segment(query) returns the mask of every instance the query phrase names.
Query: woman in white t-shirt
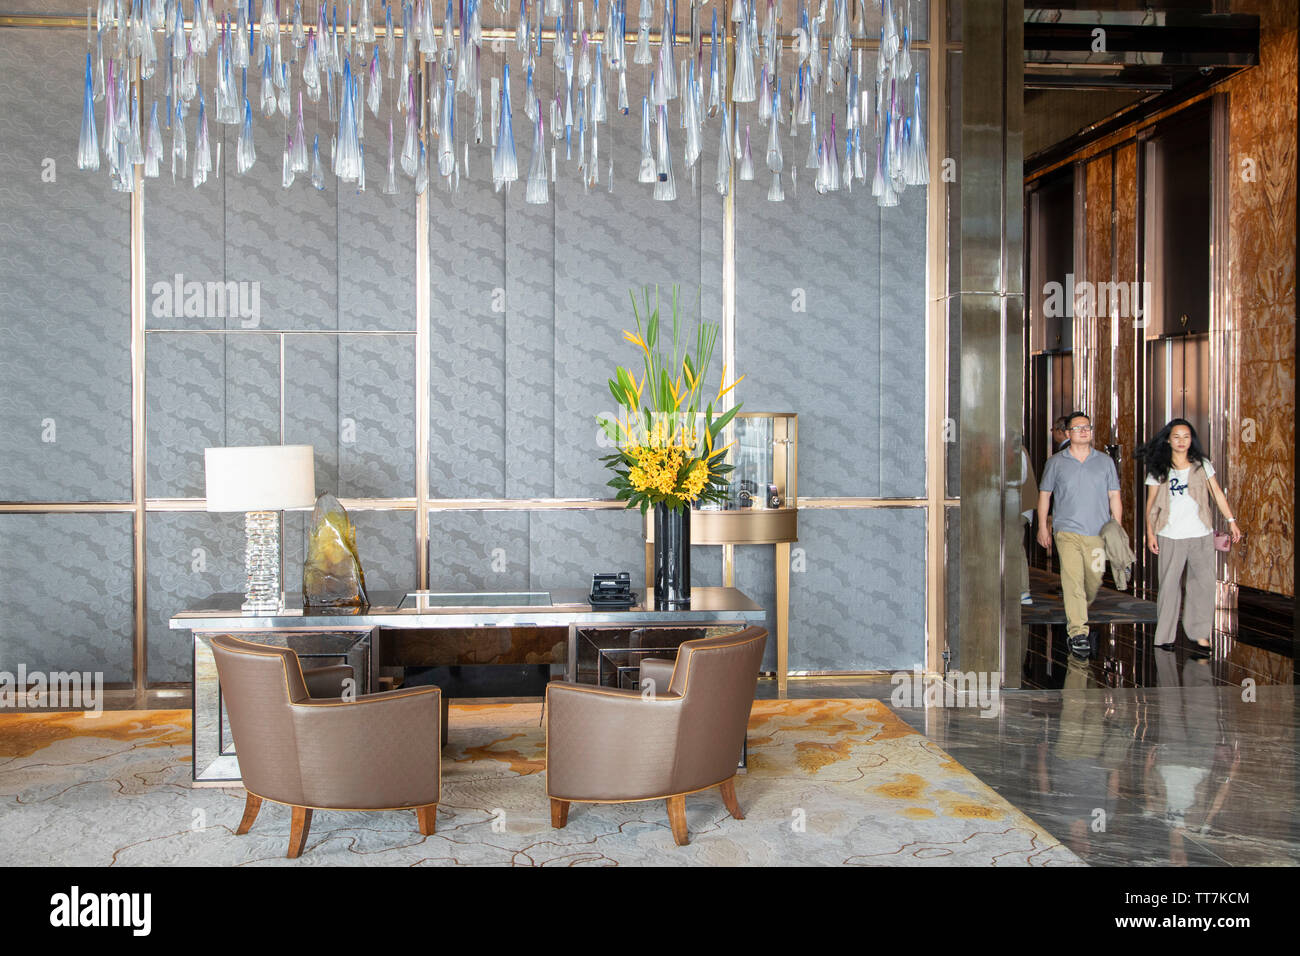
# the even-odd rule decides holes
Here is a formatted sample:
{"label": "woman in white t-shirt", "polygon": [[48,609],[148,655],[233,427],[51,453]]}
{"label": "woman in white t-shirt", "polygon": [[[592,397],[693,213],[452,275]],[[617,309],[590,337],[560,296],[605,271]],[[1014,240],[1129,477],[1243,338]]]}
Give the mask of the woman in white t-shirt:
{"label": "woman in white t-shirt", "polygon": [[[1136,455],[1144,460],[1147,472],[1146,541],[1150,552],[1159,556],[1156,647],[1173,648],[1181,606],[1183,627],[1188,638],[1205,650],[1211,646],[1216,579],[1213,519],[1209,507],[1210,496],[1227,520],[1234,543],[1243,537],[1191,424],[1182,418],[1170,421]],[[1181,580],[1186,569],[1186,598]]]}

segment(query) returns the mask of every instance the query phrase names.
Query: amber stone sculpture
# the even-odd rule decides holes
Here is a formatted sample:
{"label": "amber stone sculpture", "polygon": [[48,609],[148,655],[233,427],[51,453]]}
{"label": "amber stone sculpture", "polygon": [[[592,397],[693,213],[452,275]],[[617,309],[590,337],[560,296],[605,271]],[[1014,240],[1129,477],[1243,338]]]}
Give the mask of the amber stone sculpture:
{"label": "amber stone sculpture", "polygon": [[355,529],[342,505],[332,494],[324,493],[319,496],[314,509],[304,565],[302,590],[304,606],[347,607],[363,607],[368,605],[364,574],[356,549]]}

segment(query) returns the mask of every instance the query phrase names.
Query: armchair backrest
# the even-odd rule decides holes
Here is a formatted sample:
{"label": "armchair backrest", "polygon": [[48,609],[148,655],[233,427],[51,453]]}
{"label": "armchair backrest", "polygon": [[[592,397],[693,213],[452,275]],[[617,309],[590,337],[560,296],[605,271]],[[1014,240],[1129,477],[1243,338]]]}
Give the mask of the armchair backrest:
{"label": "armchair backrest", "polygon": [[258,795],[284,803],[300,804],[304,803],[299,754],[291,704],[309,699],[297,654],[293,650],[251,643],[223,634],[210,641],[218,672],[223,700],[229,717],[245,788]]}
{"label": "armchair backrest", "polygon": [[676,792],[685,792],[715,784],[735,774],[753,701],[768,633],[763,627],[753,626],[736,633],[681,644],[669,692],[683,697],[673,787]]}

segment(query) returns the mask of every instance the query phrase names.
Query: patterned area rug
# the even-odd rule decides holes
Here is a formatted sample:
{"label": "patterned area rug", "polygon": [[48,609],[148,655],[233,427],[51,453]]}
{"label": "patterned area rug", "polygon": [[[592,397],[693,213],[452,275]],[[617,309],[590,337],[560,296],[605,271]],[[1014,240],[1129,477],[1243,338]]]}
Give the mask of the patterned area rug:
{"label": "patterned area rug", "polygon": [[297,861],[284,858],[289,832],[289,809],[266,802],[250,834],[234,836],[245,798],[242,789],[190,788],[190,715],[188,711],[107,712],[91,720],[79,714],[21,714],[0,716],[0,835],[9,865],[686,865],[1082,865],[1068,849],[877,701],[867,700],[755,701],[749,725],[749,769],[737,778],[737,793],[747,820],[731,820],[715,789],[686,797],[691,844],[674,845],[663,801],[610,805],[572,805],[566,830],[551,829],[544,777],[545,740],[538,704],[452,705],[436,836],[420,836],[413,812],[316,811],[306,853]]}

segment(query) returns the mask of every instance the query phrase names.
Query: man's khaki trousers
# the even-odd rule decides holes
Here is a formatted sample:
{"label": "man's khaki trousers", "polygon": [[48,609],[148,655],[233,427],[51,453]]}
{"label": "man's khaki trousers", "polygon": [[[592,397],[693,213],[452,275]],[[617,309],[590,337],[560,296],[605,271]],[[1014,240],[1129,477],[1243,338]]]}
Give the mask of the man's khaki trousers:
{"label": "man's khaki trousers", "polygon": [[1067,633],[1072,636],[1088,634],[1088,608],[1094,599],[1100,586],[1105,565],[1105,549],[1100,536],[1090,536],[1069,532],[1057,532],[1054,536],[1060,572],[1067,623]]}

